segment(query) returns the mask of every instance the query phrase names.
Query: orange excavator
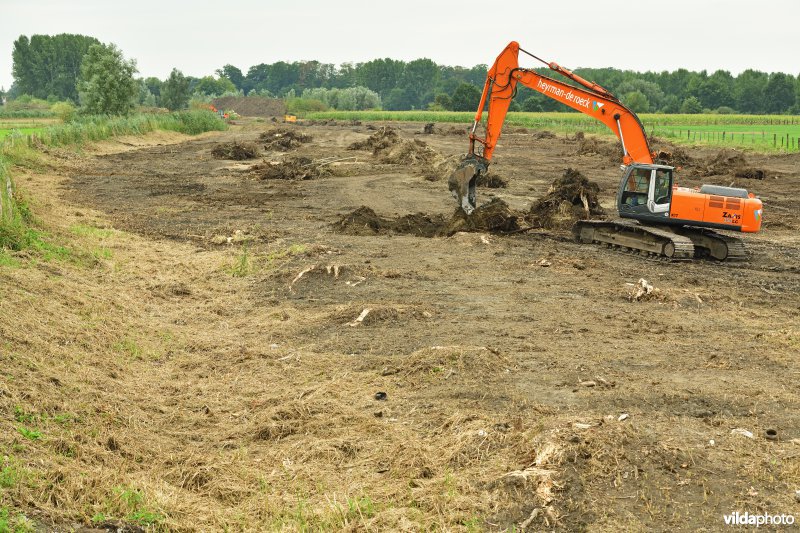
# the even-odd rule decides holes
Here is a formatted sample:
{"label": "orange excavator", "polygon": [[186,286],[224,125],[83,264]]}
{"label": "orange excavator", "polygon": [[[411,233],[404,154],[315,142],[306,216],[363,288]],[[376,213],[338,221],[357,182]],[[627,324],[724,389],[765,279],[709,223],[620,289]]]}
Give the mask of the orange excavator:
{"label": "orange excavator", "polygon": [[[605,244],[645,255],[666,257],[675,260],[690,259],[696,256],[708,256],[718,260],[742,259],[747,256],[740,238],[718,233],[714,229],[742,232],[758,232],[761,226],[762,202],[745,189],[704,184],[700,189],[680,187],[674,183],[674,167],[656,163],[656,155],[650,148],[645,130],[638,117],[609,91],[552,62],[548,63],[520,48],[518,42],[511,42],[498,57],[488,72],[481,99],[470,135],[469,152],[449,180],[449,189],[467,216],[476,208],[476,180],[487,171],[512,99],[519,83],[604,123],[620,140],[622,147],[622,176],[616,197],[618,213],[622,220],[609,221],[583,220],[576,223],[572,231],[580,242]],[[578,87],[518,66],[518,59],[520,51],[547,65],[550,69],[575,82]],[[480,137],[476,132],[488,101],[488,112],[484,137]]]}

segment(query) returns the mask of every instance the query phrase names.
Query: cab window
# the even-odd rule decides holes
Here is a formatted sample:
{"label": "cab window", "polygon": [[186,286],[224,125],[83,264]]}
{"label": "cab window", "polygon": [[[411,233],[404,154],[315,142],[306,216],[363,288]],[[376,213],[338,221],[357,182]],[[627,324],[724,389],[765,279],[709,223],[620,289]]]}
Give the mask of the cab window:
{"label": "cab window", "polygon": [[669,203],[671,194],[672,176],[671,171],[663,169],[657,169],[655,178],[654,197],[654,202],[657,204],[664,204]]}

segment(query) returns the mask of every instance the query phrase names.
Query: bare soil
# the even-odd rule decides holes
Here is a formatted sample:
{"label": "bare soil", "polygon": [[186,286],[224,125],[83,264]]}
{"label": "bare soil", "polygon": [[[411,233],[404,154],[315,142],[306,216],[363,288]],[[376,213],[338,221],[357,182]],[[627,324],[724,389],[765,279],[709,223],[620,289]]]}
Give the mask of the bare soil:
{"label": "bare soil", "polygon": [[[432,162],[455,161],[467,148],[467,138],[418,124],[390,124],[398,140],[376,153],[369,138],[389,125],[343,123],[290,126],[314,139],[287,152],[267,151],[264,159],[277,163],[301,157],[329,170],[315,179],[260,179],[252,164],[214,159],[210,152],[221,143],[258,140],[266,125],[246,120],[232,130],[161,145],[97,149],[77,158],[49,153],[47,166],[18,177],[47,224],[95,258],[87,264],[45,262],[0,271],[2,355],[0,456],[28,476],[2,500],[44,523],[88,525],[100,511],[116,526],[140,524],[124,491],[142,491],[138,508],[158,512],[158,526],[176,530],[417,530],[715,531],[724,528],[723,515],[734,512],[799,514],[794,492],[800,488],[800,401],[797,394],[797,357],[800,344],[800,155],[747,155],[748,163],[766,174],[755,182],[722,168],[713,180],[701,176],[717,152],[687,148],[696,163],[677,174],[683,186],[708,182],[749,188],[765,201],[763,232],[745,237],[750,257],[741,263],[651,261],[573,242],[566,227],[509,233],[507,228],[441,232],[457,218],[444,182],[426,179]],[[599,187],[582,190],[611,213],[620,172],[609,140],[520,132],[501,138],[492,167],[508,181],[506,188],[478,188],[479,204],[515,217],[546,197],[568,167]],[[380,153],[422,137],[430,160],[418,157],[411,166]],[[651,298],[630,298],[641,278],[658,289]],[[39,427],[44,437],[30,441],[17,426]],[[676,147],[657,142],[657,149],[675,153]],[[765,439],[766,429],[776,429],[778,440]],[[62,413],[70,413],[67,423],[53,422]]]}

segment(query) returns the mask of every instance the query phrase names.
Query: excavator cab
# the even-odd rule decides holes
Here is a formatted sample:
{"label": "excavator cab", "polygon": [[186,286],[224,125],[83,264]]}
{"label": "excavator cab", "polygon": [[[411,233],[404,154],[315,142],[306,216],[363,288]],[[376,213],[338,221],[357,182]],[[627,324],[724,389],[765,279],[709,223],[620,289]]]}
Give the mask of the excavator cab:
{"label": "excavator cab", "polygon": [[621,217],[659,223],[668,222],[673,188],[673,167],[664,165],[634,163],[623,167],[624,171],[618,191],[617,198],[618,211]]}

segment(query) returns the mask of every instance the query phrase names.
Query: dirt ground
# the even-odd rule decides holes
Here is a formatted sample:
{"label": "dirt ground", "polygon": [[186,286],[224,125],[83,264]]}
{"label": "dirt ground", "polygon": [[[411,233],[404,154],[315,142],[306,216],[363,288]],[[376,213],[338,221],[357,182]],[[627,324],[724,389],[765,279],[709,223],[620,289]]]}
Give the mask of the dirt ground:
{"label": "dirt ground", "polygon": [[[369,150],[348,150],[386,124],[293,125],[314,139],[287,152],[263,150],[263,161],[231,161],[212,158],[214,146],[234,142],[256,142],[271,124],[246,120],[226,132],[152,141],[149,146],[107,143],[77,156],[49,153],[47,166],[17,178],[43,219],[92,257],[78,264],[43,262],[21,269],[0,269],[0,336],[6,351],[0,394],[3,419],[0,456],[27,479],[5,494],[28,517],[56,527],[151,527],[178,530],[420,530],[715,531],[724,528],[723,514],[800,514],[800,409],[797,362],[800,344],[800,156],[744,154],[749,165],[764,171],[763,179],[736,178],[735,172],[702,177],[718,150],[685,149],[694,159],[677,174],[681,185],[709,183],[747,187],[765,201],[763,232],[745,236],[749,261],[664,263],[572,242],[567,228],[510,233],[416,231],[431,224],[450,224],[455,207],[439,168],[467,150],[467,138],[417,124],[391,124],[408,148],[426,152],[409,167]],[[612,213],[619,172],[616,158],[562,135],[516,132],[502,137],[491,168],[509,182],[505,188],[478,188],[478,204],[499,200],[524,213],[569,166],[600,185],[601,205]],[[269,179],[253,165],[280,166],[284,160],[316,171],[297,179]],[[639,301],[628,297],[642,277],[658,289]],[[43,438],[25,439],[19,424],[40,429]],[[345,224],[346,220],[384,220],[383,226]]]}

